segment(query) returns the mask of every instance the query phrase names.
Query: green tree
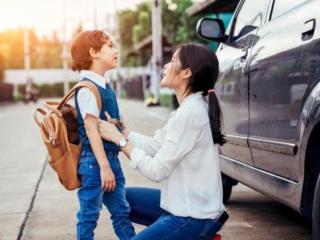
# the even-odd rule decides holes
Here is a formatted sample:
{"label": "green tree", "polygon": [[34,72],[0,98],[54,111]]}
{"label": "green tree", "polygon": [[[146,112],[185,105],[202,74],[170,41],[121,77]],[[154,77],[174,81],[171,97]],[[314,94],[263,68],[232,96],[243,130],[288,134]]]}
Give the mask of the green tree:
{"label": "green tree", "polygon": [[[139,5],[135,11],[127,10],[120,13],[120,33],[122,48],[122,60],[123,64],[128,66],[137,65],[145,65],[151,56],[151,50],[147,50],[141,51],[138,56],[127,56],[127,53],[133,50],[133,46],[149,35],[151,34],[151,16],[152,2],[147,2]],[[189,17],[186,12],[186,9],[192,5],[192,0],[161,0],[162,16],[162,31],[167,40],[174,45],[187,42],[199,41],[196,35],[195,28],[198,17]]]}
{"label": "green tree", "polygon": [[[132,41],[134,45],[135,46],[141,42],[142,40],[151,35],[151,26],[150,13],[148,8],[148,11],[143,11],[139,12],[138,23],[133,27],[132,34]],[[148,62],[151,56],[151,50],[149,49],[144,49],[139,51],[138,55],[135,56],[136,62],[135,60],[135,65],[146,65]]]}
{"label": "green tree", "polygon": [[[58,39],[56,31],[50,36],[46,36],[40,39],[39,39],[35,33],[33,29],[28,29],[29,35],[31,66],[33,68],[60,68],[62,65],[61,55],[62,49],[62,42]],[[0,51],[4,59],[5,68],[10,69],[20,69],[24,67],[24,32],[27,29],[18,28],[20,29],[8,30],[0,33]]]}
{"label": "green tree", "polygon": [[31,55],[31,59],[32,61],[31,66],[35,68],[61,68],[62,66],[61,54],[62,52],[62,42],[57,38],[57,34],[53,32],[52,36],[46,36],[41,39],[38,43],[35,49],[32,53]]}
{"label": "green tree", "polygon": [[192,0],[172,0],[170,1],[162,1],[162,14],[163,34],[167,37],[168,41],[175,45],[177,44],[189,42],[198,41],[195,30],[198,17],[191,17],[187,15],[186,11],[192,4]]}
{"label": "green tree", "polygon": [[120,58],[121,57],[123,65],[127,66],[131,66],[134,65],[134,61],[135,59],[133,57],[127,56],[128,52],[132,49],[133,43],[132,33],[131,28],[132,30],[134,26],[137,21],[138,17],[135,11],[127,10],[121,12],[119,16],[120,28],[121,49],[122,49]]}
{"label": "green tree", "polygon": [[124,66],[128,66],[141,65],[141,56],[145,54],[141,54],[138,56],[132,56],[127,54],[133,50],[135,44],[141,41],[142,39],[151,34],[151,22],[150,18],[151,14],[151,6],[152,6],[150,2],[146,2],[139,5],[136,10],[124,10],[119,13],[120,25],[120,33],[122,53],[122,62]]}
{"label": "green tree", "polygon": [[5,49],[5,61],[6,68],[22,68],[23,66],[23,32],[20,28],[19,30],[8,30],[0,34],[0,44],[2,49]]}
{"label": "green tree", "polygon": [[143,11],[139,13],[138,22],[136,25],[134,25],[132,33],[132,38],[133,36],[132,42],[135,44],[139,43],[140,41],[146,37],[151,34],[150,19],[150,13],[146,11]]}

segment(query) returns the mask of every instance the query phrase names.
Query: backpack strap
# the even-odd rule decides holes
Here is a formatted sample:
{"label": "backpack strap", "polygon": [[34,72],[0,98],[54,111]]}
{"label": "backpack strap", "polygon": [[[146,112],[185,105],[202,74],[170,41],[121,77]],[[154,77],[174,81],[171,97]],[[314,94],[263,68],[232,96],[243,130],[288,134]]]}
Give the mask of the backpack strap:
{"label": "backpack strap", "polygon": [[89,81],[84,80],[79,82],[64,96],[64,97],[58,105],[57,108],[59,110],[75,95],[75,91],[83,87],[87,87],[95,96],[97,103],[97,105],[100,112],[102,107],[102,106],[100,94],[98,89],[96,85],[93,83]]}
{"label": "backpack strap", "polygon": [[42,117],[46,115],[47,112],[44,110],[40,108],[38,108],[34,111],[33,116],[35,121],[38,126],[41,127],[41,123],[37,115],[37,113],[39,113],[43,116]]}

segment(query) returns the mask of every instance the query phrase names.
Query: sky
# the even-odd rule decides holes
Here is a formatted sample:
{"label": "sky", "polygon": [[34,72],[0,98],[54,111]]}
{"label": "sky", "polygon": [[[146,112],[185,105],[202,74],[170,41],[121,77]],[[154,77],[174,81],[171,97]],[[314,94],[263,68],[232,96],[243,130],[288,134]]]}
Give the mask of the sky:
{"label": "sky", "polygon": [[81,23],[85,29],[91,29],[95,26],[94,21],[95,18],[98,29],[105,29],[112,28],[114,24],[114,16],[116,9],[116,5],[120,9],[130,8],[133,9],[137,4],[151,0],[0,0],[0,32],[10,28],[27,27],[33,28],[39,36],[50,35],[53,31],[57,31],[59,35],[62,35],[64,23],[64,19],[66,19],[65,23],[67,35],[67,38],[72,35],[72,31]]}

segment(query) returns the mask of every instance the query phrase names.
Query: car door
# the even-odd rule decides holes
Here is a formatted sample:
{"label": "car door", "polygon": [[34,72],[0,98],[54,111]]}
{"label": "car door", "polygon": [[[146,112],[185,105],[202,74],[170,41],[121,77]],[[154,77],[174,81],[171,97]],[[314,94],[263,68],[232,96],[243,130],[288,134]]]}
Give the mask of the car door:
{"label": "car door", "polygon": [[249,143],[255,167],[263,170],[267,173],[274,174],[294,182],[298,180],[299,168],[299,156],[297,156],[297,145],[299,138],[299,119],[305,93],[309,83],[304,73],[306,54],[306,46],[312,39],[312,35],[316,26],[314,16],[311,16],[307,10],[308,1],[304,0],[273,0],[270,9],[269,22],[262,27],[257,32],[256,42],[252,49],[250,60],[249,87],[250,91],[249,100],[250,124]]}
{"label": "car door", "polygon": [[[252,37],[265,20],[268,0],[248,0],[240,2],[229,27],[226,32],[229,37],[226,43],[221,43],[216,53],[219,59],[220,71],[219,77],[215,87],[217,91],[223,114],[223,130],[228,141],[220,150],[221,157],[227,160],[232,161],[236,160],[249,165],[253,165],[250,151],[248,143],[249,125],[248,94],[248,74],[246,73],[248,65],[248,58],[250,50],[254,41]],[[226,169],[222,170],[227,173]],[[224,168],[223,163],[221,168]]]}

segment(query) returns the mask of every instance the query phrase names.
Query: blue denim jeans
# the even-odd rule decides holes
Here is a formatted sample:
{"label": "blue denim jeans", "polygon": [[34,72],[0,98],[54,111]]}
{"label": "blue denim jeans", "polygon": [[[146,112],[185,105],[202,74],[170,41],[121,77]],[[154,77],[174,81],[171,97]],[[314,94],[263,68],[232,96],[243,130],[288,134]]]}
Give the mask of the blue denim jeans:
{"label": "blue denim jeans", "polygon": [[160,191],[156,189],[140,188],[127,188],[127,199],[131,208],[130,219],[136,223],[149,226],[131,239],[134,240],[211,240],[213,237],[220,229],[222,227],[220,223],[213,219],[197,219],[190,217],[181,217],[173,215],[160,208]]}
{"label": "blue denim jeans", "polygon": [[107,156],[111,167],[116,179],[116,189],[112,192],[105,192],[101,189],[100,168],[96,159],[92,152],[87,152],[83,151],[81,154],[79,163],[78,172],[81,178],[81,185],[78,191],[78,197],[80,206],[80,210],[77,214],[78,223],[77,224],[77,240],[94,240],[94,233],[103,203],[108,209],[111,215],[111,218],[114,230],[120,240],[129,240],[136,234],[129,218],[130,208],[128,203],[125,198],[126,196],[125,181],[117,154],[117,152],[107,152]]}

